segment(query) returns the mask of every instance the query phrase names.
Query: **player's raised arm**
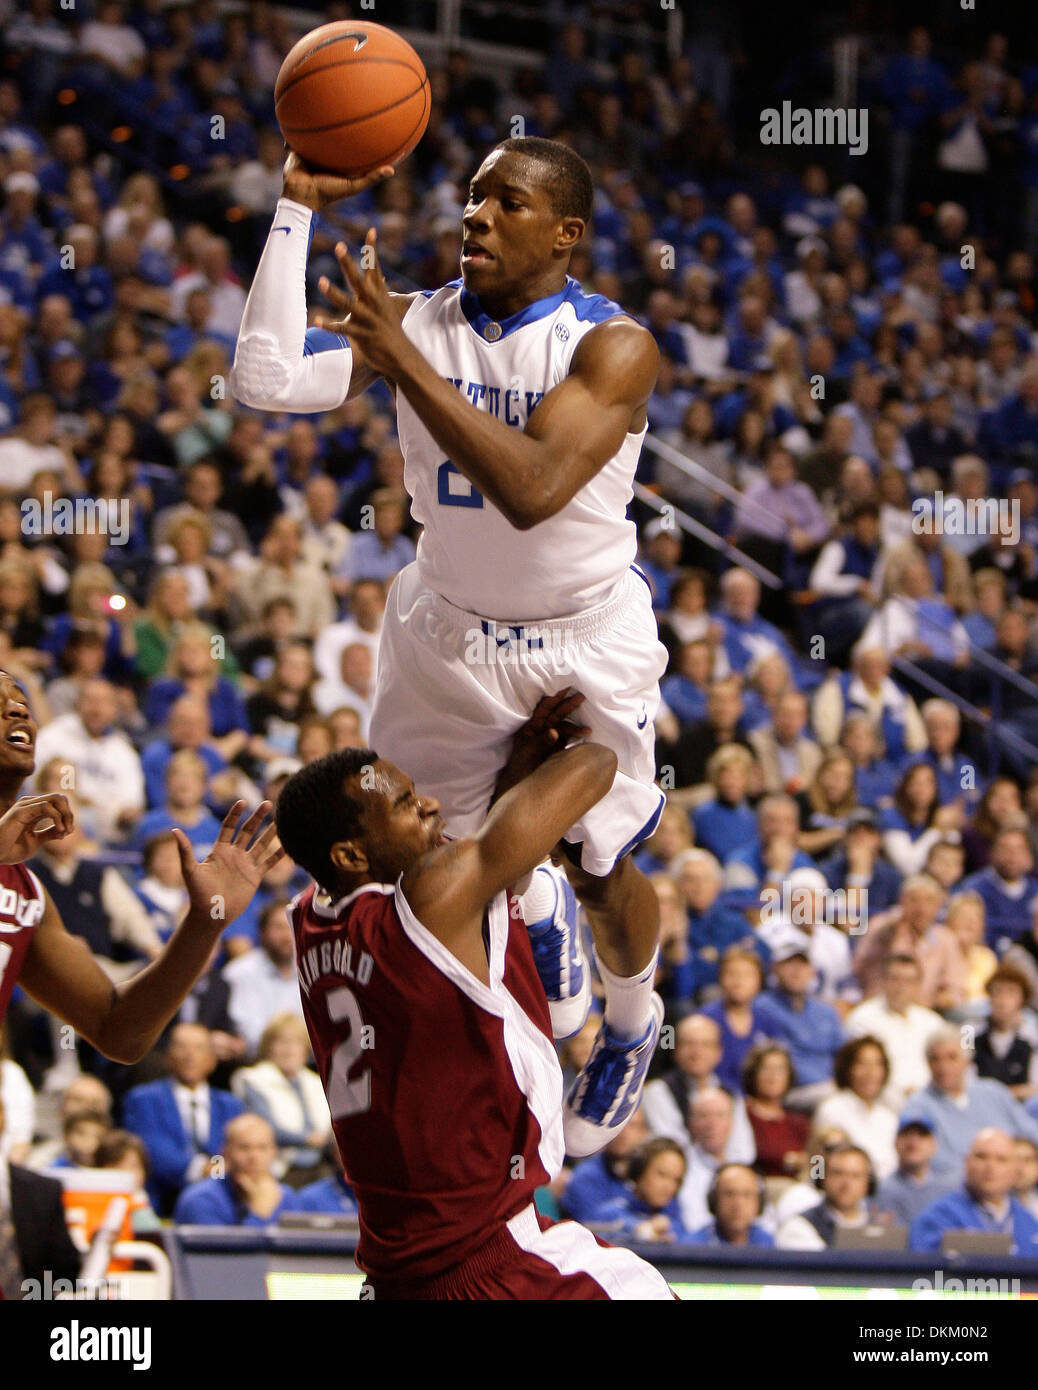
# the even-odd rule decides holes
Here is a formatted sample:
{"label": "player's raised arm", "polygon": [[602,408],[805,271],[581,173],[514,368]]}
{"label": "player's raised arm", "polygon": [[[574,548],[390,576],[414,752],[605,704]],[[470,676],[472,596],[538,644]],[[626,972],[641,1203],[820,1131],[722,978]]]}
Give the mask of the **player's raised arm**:
{"label": "player's raised arm", "polygon": [[[336,408],[349,396],[361,393],[380,376],[355,354],[345,333],[307,328],[305,272],[315,213],[324,207],[358,193],[393,173],[389,165],[357,179],[312,172],[293,152],[286,161],[282,193],[252,285],[241,324],[231,376],[232,392],[241,403],[257,409],[309,413]],[[411,297],[401,296],[405,304],[397,311],[403,314]]]}
{"label": "player's raised arm", "polygon": [[20,983],[35,1000],[67,1023],[105,1055],[118,1062],[131,1063],[140,1060],[155,1042],[205,967],[222,930],[246,909],[265,872],[283,856],[271,822],[266,820],[272,804],[265,802],[238,827],[245,804],[237,801],[223,821],[219,837],[204,862],[196,864],[183,831],[175,830],[189,901],[189,911],[159,957],[127,981],[113,985],[82,939],[69,933],[48,894],[44,914],[22,968]]}
{"label": "player's raised arm", "polygon": [[[425,856],[403,879],[403,890],[410,906],[423,925],[450,945],[450,937],[479,921],[487,903],[542,862],[567,830],[606,794],[612,784],[617,765],[616,755],[601,745],[589,742],[554,752],[575,733],[587,732],[570,725],[567,718],[583,698],[570,690],[541,700],[530,722],[517,735],[514,752],[499,781],[499,795],[480,830],[473,836],[446,845]],[[522,776],[527,767],[536,769]]]}

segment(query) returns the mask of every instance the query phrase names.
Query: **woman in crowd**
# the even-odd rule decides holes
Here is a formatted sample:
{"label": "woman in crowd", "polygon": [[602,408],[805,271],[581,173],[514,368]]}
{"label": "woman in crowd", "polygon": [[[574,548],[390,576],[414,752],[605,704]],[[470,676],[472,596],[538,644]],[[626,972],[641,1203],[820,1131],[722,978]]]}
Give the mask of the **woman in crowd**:
{"label": "woman in crowd", "polygon": [[44,635],[44,625],[40,618],[37,576],[33,567],[15,559],[0,562],[0,627],[7,635],[16,660],[33,669],[43,670],[51,663],[48,654],[39,649]]}
{"label": "woman in crowd", "polygon": [[754,1137],[757,1155],[756,1168],[766,1177],[795,1178],[803,1166],[809,1126],[805,1114],[787,1109],[783,1102],[796,1082],[788,1051],[779,1044],[762,1043],[751,1050],[743,1066],[742,1084],[746,1099],[746,1109]]}
{"label": "woman in crowd", "polygon": [[330,1114],[320,1078],[309,1067],[311,1051],[305,1022],[293,1013],[277,1014],[262,1032],[255,1065],[239,1070],[232,1079],[232,1088],[248,1109],[263,1116],[273,1125],[278,1151],[278,1176],[290,1186],[301,1186],[334,1171],[324,1152],[332,1138]]}
{"label": "woman in crowd", "polygon": [[841,1127],[854,1143],[866,1151],[880,1180],[893,1172],[898,1165],[894,1142],[897,1130],[897,1113],[886,1101],[883,1094],[890,1078],[889,1058],[882,1043],[876,1038],[866,1035],[847,1042],[839,1049],[834,1062],[834,1079],[838,1089],[818,1106],[813,1120],[817,1127]]}
{"label": "woman in crowd", "polygon": [[967,974],[966,997],[963,1006],[964,1015],[971,1018],[985,1015],[988,1010],[987,984],[999,962],[993,950],[985,944],[986,930],[986,909],[982,897],[971,889],[952,896],[947,907],[946,925],[955,935],[966,963]]}
{"label": "woman in crowd", "polygon": [[249,752],[253,758],[264,761],[279,754],[297,754],[301,722],[315,713],[312,690],[316,677],[310,648],[302,642],[293,642],[281,648],[275,658],[274,672],[246,701],[246,712],[250,731]]}
{"label": "woman in crowd", "polygon": [[227,760],[233,759],[247,741],[248,721],[244,706],[233,683],[222,674],[218,648],[214,649],[214,636],[204,623],[194,622],[184,624],[171,645],[166,673],[151,682],[144,696],[142,711],[147,722],[154,727],[164,725],[173,703],[186,693],[204,699],[209,709],[213,741]]}
{"label": "woman in crowd", "polygon": [[153,580],[148,604],[134,624],[136,647],[136,671],[139,676],[148,679],[164,674],[171,647],[183,627],[194,619],[190,587],[185,575],[173,570],[165,570],[157,574]]}
{"label": "woman in crowd", "polygon": [[993,841],[999,830],[1014,822],[1018,822],[1025,817],[1020,786],[1010,777],[998,776],[988,784],[969,822],[963,827],[962,838],[966,854],[966,873],[973,873],[987,866]]}
{"label": "woman in crowd", "polygon": [[687,1159],[680,1145],[670,1138],[654,1138],[637,1151],[629,1161],[625,1192],[603,1206],[599,1218],[602,1225],[613,1227],[636,1240],[665,1243],[687,1240],[688,1233],[682,1221],[677,1198],[686,1174]]}
{"label": "woman in crowd", "polygon": [[905,876],[921,872],[932,847],[947,832],[959,830],[962,822],[962,808],[955,804],[941,806],[935,770],[927,763],[918,763],[908,768],[901,777],[894,795],[894,806],[881,815],[884,853],[899,871]]}
{"label": "woman in crowd", "polygon": [[755,768],[754,756],[740,744],[727,744],[717,749],[707,763],[707,777],[714,790],[714,796],[701,804],[691,813],[696,846],[706,849],[724,864],[736,850],[755,840],[757,833],[756,817],[746,798]]}
{"label": "woman in crowd", "polygon": [[817,858],[841,842],[845,836],[848,816],[857,805],[854,764],[846,753],[838,749],[825,755],[809,787],[797,798],[801,806],[801,830],[798,840],[799,848]]}

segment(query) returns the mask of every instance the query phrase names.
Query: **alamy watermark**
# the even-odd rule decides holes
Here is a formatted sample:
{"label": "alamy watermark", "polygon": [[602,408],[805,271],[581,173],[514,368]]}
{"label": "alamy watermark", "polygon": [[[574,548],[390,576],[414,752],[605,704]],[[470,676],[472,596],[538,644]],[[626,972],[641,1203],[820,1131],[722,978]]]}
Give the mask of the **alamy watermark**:
{"label": "alamy watermark", "polygon": [[760,925],[776,921],[790,922],[799,928],[823,924],[845,929],[849,935],[861,935],[866,932],[868,919],[868,888],[821,889],[806,885],[792,886],[788,880],[783,880],[780,891],[777,887],[767,886],[761,893]]}
{"label": "alamy watermark", "polygon": [[494,665],[514,665],[531,660],[540,665],[548,665],[560,674],[574,672],[572,643],[563,630],[549,624],[542,627],[504,624],[485,619],[480,626],[466,629],[464,660],[467,665],[479,666]]}
{"label": "alamy watermark", "polygon": [[849,155],[863,156],[868,150],[868,111],[864,108],[794,108],[792,102],[784,100],[780,108],[765,108],[760,114],[762,143],[788,145],[839,145],[848,147]]}
{"label": "alamy watermark", "polygon": [[[961,1278],[957,1277],[945,1278],[943,1270],[936,1270],[932,1279],[923,1277],[912,1281],[912,1291],[920,1296],[945,1297],[953,1296],[960,1297],[1017,1298],[1021,1296],[1021,1284],[1019,1279],[993,1278],[986,1279],[974,1277]],[[943,1336],[966,1336],[971,1334],[965,1330],[940,1329]],[[930,1329],[932,1336],[939,1329]]]}
{"label": "alamy watermark", "polygon": [[48,489],[41,500],[29,497],[21,502],[21,531],[28,536],[102,534],[108,535],[112,545],[126,545],[130,535],[130,501],[126,498],[101,498],[56,496]]}
{"label": "alamy watermark", "polygon": [[920,498],[913,501],[911,528],[916,535],[925,534],[958,536],[997,535],[1005,537],[1015,546],[1020,540],[1020,499],[993,498],[962,498],[937,490],[932,498]]}

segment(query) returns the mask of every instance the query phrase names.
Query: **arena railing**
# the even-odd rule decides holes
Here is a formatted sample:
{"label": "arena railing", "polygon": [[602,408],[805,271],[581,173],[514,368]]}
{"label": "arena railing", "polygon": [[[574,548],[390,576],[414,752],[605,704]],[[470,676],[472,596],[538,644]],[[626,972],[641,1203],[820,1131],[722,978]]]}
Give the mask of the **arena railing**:
{"label": "arena railing", "polygon": [[[893,656],[892,665],[938,697],[947,700],[957,708],[961,717],[978,726],[987,737],[989,768],[993,774],[1000,760],[999,742],[1038,764],[1038,748],[999,720],[997,707],[987,713],[906,657]],[[782,580],[703,523],[641,484],[635,484],[635,497],[659,512],[672,516],[681,529],[692,534],[709,547],[754,574],[758,581],[772,589],[782,589]],[[718,478],[701,464],[651,433],[646,436],[645,447],[719,498],[745,508],[748,500],[738,489]],[[1027,694],[1038,705],[1038,685],[967,638],[970,660],[992,672],[992,693],[997,698],[1001,679]],[[772,515],[751,500],[749,504],[765,515]],[[942,626],[933,619],[925,619],[935,626]]]}
{"label": "arena railing", "polygon": [[[955,705],[961,716],[978,725],[985,735],[988,743],[989,774],[994,775],[1001,760],[999,743],[1009,747],[1038,765],[1038,747],[1009,727],[1000,719],[998,709],[984,711],[908,657],[892,654],[891,665],[939,698],[944,699]],[[987,652],[967,636],[967,647],[970,658],[1029,695],[1038,709],[1038,685]],[[945,631],[943,623],[926,615],[917,615],[930,627]],[[891,600],[907,605],[907,600],[901,595],[892,595]],[[992,679],[992,689],[997,694],[998,682]]]}

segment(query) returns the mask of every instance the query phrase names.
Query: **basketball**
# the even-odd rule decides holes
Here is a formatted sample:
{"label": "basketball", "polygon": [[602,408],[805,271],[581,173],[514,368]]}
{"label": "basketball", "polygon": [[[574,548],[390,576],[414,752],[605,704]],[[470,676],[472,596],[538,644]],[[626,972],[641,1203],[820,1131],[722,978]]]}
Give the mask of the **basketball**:
{"label": "basketball", "polygon": [[275,111],[287,145],[314,168],[357,178],[380,166],[400,162],[415,148],[425,131],[430,115],[429,81],[422,60],[407,41],[384,26],[360,20],[329,23],[312,30],[292,47],[281,66],[275,86]]}

